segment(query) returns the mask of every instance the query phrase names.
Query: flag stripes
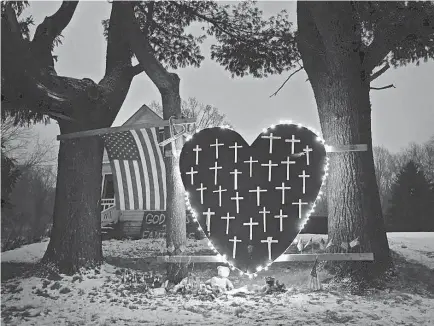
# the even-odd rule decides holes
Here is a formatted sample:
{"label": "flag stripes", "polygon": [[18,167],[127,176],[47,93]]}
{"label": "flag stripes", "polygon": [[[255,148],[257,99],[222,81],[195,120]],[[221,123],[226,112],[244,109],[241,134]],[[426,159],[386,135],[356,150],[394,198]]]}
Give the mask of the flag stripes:
{"label": "flag stripes", "polygon": [[167,192],[165,167],[162,153],[158,143],[156,128],[142,129],[132,130],[102,135],[111,164],[112,170],[115,175],[114,179],[116,204],[120,210],[166,210],[166,196]]}

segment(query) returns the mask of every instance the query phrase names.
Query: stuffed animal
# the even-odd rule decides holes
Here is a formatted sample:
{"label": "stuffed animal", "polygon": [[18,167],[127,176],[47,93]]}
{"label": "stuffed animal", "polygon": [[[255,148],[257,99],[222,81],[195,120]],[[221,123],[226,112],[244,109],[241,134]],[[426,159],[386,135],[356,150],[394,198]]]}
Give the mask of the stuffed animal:
{"label": "stuffed animal", "polygon": [[228,267],[222,266],[217,266],[218,276],[213,277],[205,282],[206,285],[212,290],[222,291],[223,292],[234,289],[234,287],[232,283],[228,278],[229,274],[230,274],[230,270]]}

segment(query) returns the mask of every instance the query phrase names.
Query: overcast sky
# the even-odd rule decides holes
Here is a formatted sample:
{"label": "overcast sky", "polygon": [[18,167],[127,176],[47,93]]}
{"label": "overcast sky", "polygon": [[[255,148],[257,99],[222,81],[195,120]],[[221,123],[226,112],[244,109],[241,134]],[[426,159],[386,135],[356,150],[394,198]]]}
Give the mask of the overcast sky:
{"label": "overcast sky", "polygon": [[[304,71],[297,73],[286,85],[276,97],[268,98],[287,77],[288,73],[263,79],[243,78],[234,78],[207,55],[210,42],[205,42],[203,53],[208,57],[199,68],[187,68],[176,71],[181,79],[181,98],[196,97],[201,103],[214,105],[223,113],[236,129],[248,142],[252,142],[263,128],[282,120],[290,120],[320,129],[313,92]],[[411,142],[421,143],[427,141],[434,133],[434,61],[416,66],[411,66],[390,70],[375,81],[373,86],[379,87],[393,83],[397,88],[371,92],[373,135],[374,145],[381,145],[395,152],[405,147]],[[57,74],[78,78],[90,78],[98,82],[104,75],[106,43],[102,35],[101,21],[109,17],[111,5],[103,2],[81,2],[78,6],[73,19],[63,33],[63,44],[54,50],[59,59],[56,65]],[[157,89],[144,73],[134,78],[130,91],[114,125],[119,125],[129,118],[141,105],[150,103],[154,100],[160,101],[160,96]],[[32,2],[26,13],[34,15],[35,25],[40,23],[44,17],[53,14],[58,8],[61,2]],[[266,14],[271,14],[286,8],[295,24],[296,14],[296,2],[282,1],[268,1],[259,3]],[[54,140],[59,131],[54,120],[49,126],[39,126],[35,128],[42,137]]]}

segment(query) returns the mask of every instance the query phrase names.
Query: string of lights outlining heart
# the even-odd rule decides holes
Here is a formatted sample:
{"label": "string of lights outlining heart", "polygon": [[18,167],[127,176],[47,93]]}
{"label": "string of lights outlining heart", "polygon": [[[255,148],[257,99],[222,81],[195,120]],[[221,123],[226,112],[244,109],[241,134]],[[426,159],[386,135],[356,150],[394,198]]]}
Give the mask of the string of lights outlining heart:
{"label": "string of lights outlining heart", "polygon": [[287,122],[273,125],[263,131],[250,146],[239,134],[229,128],[221,127],[204,129],[196,133],[184,144],[180,157],[180,173],[186,192],[186,203],[200,229],[206,233],[209,246],[226,261],[232,270],[237,269],[243,274],[253,278],[262,270],[266,269],[288,248],[307,222],[315,207],[315,203],[320,197],[327,176],[328,164],[324,140],[313,130],[302,125]]}

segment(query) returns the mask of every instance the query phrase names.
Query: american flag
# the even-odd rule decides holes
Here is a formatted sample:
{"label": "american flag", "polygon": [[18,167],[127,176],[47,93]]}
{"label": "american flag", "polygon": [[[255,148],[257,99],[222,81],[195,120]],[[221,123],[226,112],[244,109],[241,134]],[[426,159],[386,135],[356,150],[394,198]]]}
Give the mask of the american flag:
{"label": "american flag", "polygon": [[147,128],[118,132],[102,135],[114,175],[115,192],[117,208],[121,210],[154,210],[158,211],[166,209],[166,172],[161,149],[159,148],[156,128]]}

